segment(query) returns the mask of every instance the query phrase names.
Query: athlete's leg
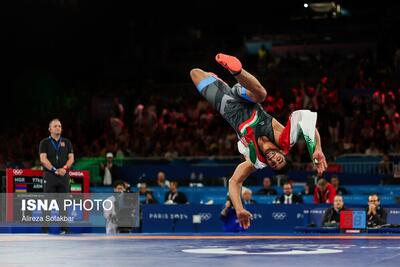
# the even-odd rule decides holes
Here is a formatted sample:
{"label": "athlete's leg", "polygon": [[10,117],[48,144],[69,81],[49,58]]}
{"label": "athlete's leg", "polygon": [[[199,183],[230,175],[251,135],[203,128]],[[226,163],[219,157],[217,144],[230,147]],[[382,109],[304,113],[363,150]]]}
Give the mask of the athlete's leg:
{"label": "athlete's leg", "polygon": [[246,88],[246,95],[250,97],[254,102],[259,103],[263,102],[265,99],[267,95],[267,91],[266,90],[254,76],[248,72],[246,70],[242,69],[241,73],[235,76],[236,80],[244,87]]}
{"label": "athlete's leg", "polygon": [[214,74],[209,72],[204,71],[196,68],[190,71],[190,75],[193,82],[196,86],[198,90],[214,108],[218,111],[223,115],[225,114],[225,109],[226,103],[228,99],[233,99],[233,96],[229,94],[231,94],[231,88]]}
{"label": "athlete's leg", "polygon": [[235,57],[223,54],[218,54],[216,57],[216,61],[231,72],[239,83],[246,89],[246,95],[251,98],[254,102],[259,103],[264,101],[267,95],[267,91],[254,76],[242,68],[240,61]]}
{"label": "athlete's leg", "polygon": [[201,81],[207,78],[208,77],[212,76],[211,74],[202,70],[198,68],[197,68],[190,70],[190,75],[193,82],[196,86],[197,87]]}

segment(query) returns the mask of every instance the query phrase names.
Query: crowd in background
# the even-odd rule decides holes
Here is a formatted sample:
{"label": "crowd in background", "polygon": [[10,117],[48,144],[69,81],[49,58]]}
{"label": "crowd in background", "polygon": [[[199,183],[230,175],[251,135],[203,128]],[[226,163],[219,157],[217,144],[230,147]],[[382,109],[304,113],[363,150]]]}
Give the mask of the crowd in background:
{"label": "crowd in background", "polygon": [[[344,54],[294,55],[278,56],[260,48],[258,55],[243,55],[243,65],[256,75],[268,90],[268,96],[262,104],[267,112],[271,114],[284,124],[292,111],[300,109],[309,109],[318,112],[318,127],[322,137],[324,150],[329,161],[333,161],[338,155],[346,153],[384,154],[400,152],[400,87],[398,78],[400,53],[396,52],[390,64],[377,61],[372,50],[359,53]],[[193,85],[187,83],[165,91],[135,90],[127,88],[118,95],[105,93],[108,104],[101,113],[93,98],[84,98],[80,90],[60,101],[58,109],[64,128],[64,135],[74,141],[76,156],[103,156],[111,150],[118,156],[160,157],[171,158],[182,156],[206,156],[215,155],[222,156],[237,155],[236,146],[237,138],[234,132],[215,110],[198,94]],[[28,167],[36,165],[38,141],[48,134],[46,122],[39,123],[30,120],[21,128],[0,136],[0,169],[12,163]],[[291,155],[294,162],[307,162],[308,157],[304,143],[300,142]],[[219,74],[232,85],[236,82],[220,70]],[[99,112],[103,115],[95,117]]]}

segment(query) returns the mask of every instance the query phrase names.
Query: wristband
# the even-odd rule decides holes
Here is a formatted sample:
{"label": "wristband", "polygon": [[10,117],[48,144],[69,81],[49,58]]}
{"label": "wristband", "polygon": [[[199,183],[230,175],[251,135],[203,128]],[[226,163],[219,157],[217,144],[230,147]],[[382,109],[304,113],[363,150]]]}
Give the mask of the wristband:
{"label": "wristband", "polygon": [[51,170],[51,172],[55,174],[57,170],[55,167],[52,167]]}

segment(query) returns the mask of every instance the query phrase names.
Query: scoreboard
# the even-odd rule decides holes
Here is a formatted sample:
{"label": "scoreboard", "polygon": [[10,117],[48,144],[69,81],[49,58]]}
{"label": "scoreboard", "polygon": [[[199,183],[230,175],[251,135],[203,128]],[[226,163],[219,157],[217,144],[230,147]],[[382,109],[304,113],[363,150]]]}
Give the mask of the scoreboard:
{"label": "scoreboard", "polygon": [[[44,188],[43,170],[19,169],[12,169],[10,168],[6,170],[6,193],[42,193]],[[89,172],[85,170],[69,170],[70,182],[70,193],[89,193],[90,187],[90,181]]]}
{"label": "scoreboard", "polygon": [[[6,171],[6,193],[43,193],[44,189],[43,171],[41,170],[21,169],[17,169],[7,168]],[[90,181],[89,172],[85,170],[69,170],[70,182],[70,193],[89,193],[90,189]],[[8,222],[13,221],[14,216],[13,212],[14,208],[13,201],[13,194],[6,194],[6,201],[7,205],[6,214],[6,219]]]}
{"label": "scoreboard", "polygon": [[366,211],[356,210],[348,210],[344,211],[340,211],[340,229],[345,231],[346,232],[360,232],[366,230],[367,226],[366,225]]}

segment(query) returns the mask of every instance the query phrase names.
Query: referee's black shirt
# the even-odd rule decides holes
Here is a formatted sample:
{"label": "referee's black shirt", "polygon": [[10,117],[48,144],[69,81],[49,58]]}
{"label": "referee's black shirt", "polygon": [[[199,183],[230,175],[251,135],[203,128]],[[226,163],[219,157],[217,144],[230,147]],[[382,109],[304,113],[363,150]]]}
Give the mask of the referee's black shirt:
{"label": "referee's black shirt", "polygon": [[66,163],[68,159],[68,154],[73,153],[72,143],[71,143],[69,139],[62,137],[57,141],[51,137],[47,137],[40,142],[39,149],[39,154],[45,153],[47,154],[47,158],[53,166],[57,169],[62,168]]}

